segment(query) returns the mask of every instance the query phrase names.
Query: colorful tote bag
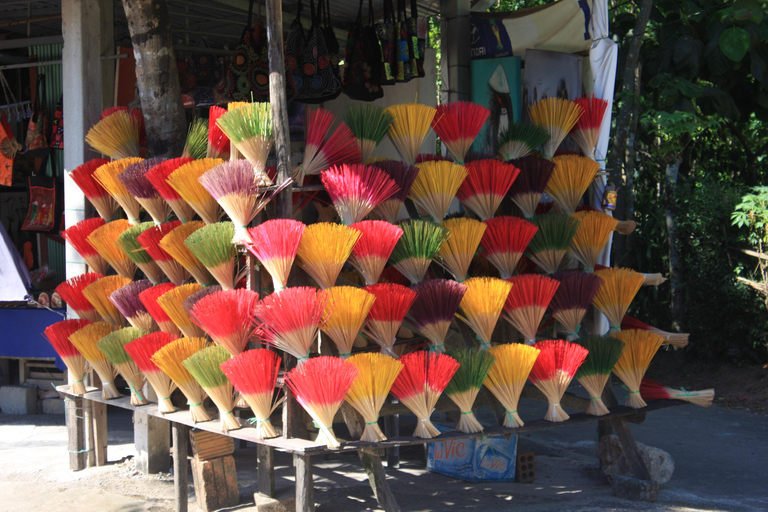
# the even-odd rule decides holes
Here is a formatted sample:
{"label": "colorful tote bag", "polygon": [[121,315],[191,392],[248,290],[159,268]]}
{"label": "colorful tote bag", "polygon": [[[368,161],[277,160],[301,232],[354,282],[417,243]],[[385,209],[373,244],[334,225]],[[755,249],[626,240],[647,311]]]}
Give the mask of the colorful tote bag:
{"label": "colorful tote bag", "polygon": [[352,99],[363,101],[372,101],[382,97],[384,93],[380,84],[381,64],[381,55],[375,29],[373,25],[373,14],[372,1],[369,0],[369,26],[363,26],[362,19],[363,0],[360,0],[360,4],[356,24],[350,29],[347,40],[346,47],[343,81],[344,93]]}

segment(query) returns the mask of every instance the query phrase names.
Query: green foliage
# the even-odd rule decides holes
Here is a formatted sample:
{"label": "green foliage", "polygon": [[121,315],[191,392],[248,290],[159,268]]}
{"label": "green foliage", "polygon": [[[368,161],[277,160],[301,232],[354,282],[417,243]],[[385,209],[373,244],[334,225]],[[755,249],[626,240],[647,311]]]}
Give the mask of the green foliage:
{"label": "green foliage", "polygon": [[740,203],[736,205],[731,215],[732,224],[740,228],[746,227],[749,228],[749,240],[751,245],[758,247],[763,243],[768,243],[768,186],[758,186],[752,188],[750,193],[743,196]]}

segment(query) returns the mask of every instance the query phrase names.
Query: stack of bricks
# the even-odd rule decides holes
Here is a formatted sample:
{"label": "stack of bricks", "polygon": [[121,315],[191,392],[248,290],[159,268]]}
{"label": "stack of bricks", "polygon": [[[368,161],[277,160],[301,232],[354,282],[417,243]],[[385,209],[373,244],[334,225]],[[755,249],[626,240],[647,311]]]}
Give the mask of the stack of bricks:
{"label": "stack of bricks", "polygon": [[192,429],[190,433],[190,442],[193,457],[191,463],[197,506],[203,511],[211,511],[234,506],[239,504],[239,493],[235,463],[233,455],[235,446],[233,438],[200,430]]}

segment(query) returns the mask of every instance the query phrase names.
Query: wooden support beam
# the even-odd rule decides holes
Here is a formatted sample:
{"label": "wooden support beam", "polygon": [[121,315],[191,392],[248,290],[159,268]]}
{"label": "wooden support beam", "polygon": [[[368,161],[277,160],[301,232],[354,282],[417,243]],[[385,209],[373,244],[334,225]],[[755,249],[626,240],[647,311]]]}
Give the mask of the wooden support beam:
{"label": "wooden support beam", "polygon": [[369,479],[369,482],[379,506],[387,512],[400,512],[400,508],[386,480],[386,476],[377,448],[364,448],[356,450]]}
{"label": "wooden support beam", "polygon": [[[651,480],[649,472],[643,460],[633,436],[626,417],[615,417],[605,420],[598,421],[598,436],[601,438],[606,435],[616,434],[618,438],[628,462],[632,476],[641,480]],[[612,388],[612,378],[610,378],[603,391],[602,399],[607,408],[614,408],[618,403]]]}
{"label": "wooden support beam", "polygon": [[65,398],[65,419],[67,427],[68,435],[69,466],[71,470],[78,471],[86,468],[86,448],[84,423],[82,414],[83,400],[74,398]]}
{"label": "wooden support beam", "polygon": [[294,454],[293,459],[295,470],[295,484],[296,512],[314,512],[315,510],[313,477],[311,463],[311,457],[308,455]]}
{"label": "wooden support beam", "polygon": [[[399,414],[383,417],[384,425],[384,432],[387,437],[399,437],[400,433],[399,430]],[[386,449],[387,468],[399,468],[399,461],[400,451],[399,447],[391,447]]]}
{"label": "wooden support beam", "polygon": [[273,499],[275,495],[274,456],[274,448],[265,445],[257,444],[257,469],[258,473],[257,478],[258,490],[259,494]]}
{"label": "wooden support beam", "polygon": [[175,512],[187,512],[188,508],[188,468],[187,463],[188,455],[189,433],[189,427],[178,423],[172,423],[173,452],[174,489],[175,495]]}
{"label": "wooden support beam", "polygon": [[107,464],[108,438],[107,413],[107,407],[104,403],[91,402],[92,415],[91,413],[93,435],[94,451],[94,461],[96,466],[103,466]]}
{"label": "wooden support beam", "polygon": [[170,426],[168,421],[137,410],[134,413],[134,442],[137,453],[136,460],[136,469],[145,474],[150,474],[169,471],[170,465]]}

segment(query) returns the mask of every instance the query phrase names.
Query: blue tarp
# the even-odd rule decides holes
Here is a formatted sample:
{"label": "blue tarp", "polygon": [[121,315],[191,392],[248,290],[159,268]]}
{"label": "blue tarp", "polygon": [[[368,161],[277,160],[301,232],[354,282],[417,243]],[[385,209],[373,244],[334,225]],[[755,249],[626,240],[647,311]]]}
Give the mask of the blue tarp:
{"label": "blue tarp", "polygon": [[55,351],[42,334],[47,326],[62,320],[62,316],[46,309],[18,308],[0,308],[0,325],[2,329],[0,333],[0,356],[14,358],[55,358],[55,365],[63,371],[66,367]]}

